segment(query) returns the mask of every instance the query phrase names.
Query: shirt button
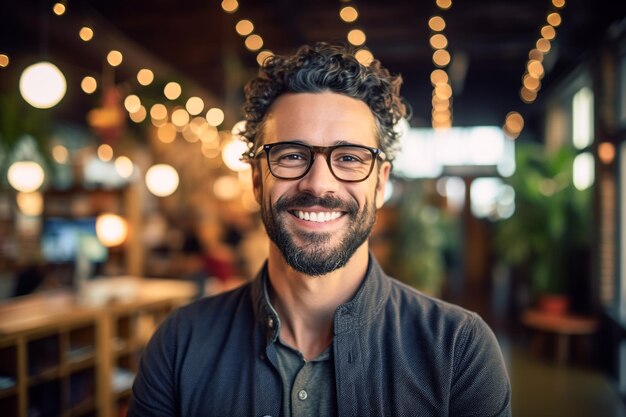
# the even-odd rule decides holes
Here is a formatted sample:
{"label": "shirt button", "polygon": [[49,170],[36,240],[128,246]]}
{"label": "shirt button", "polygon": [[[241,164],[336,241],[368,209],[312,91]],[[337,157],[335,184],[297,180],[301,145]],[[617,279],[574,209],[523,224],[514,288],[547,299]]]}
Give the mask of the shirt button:
{"label": "shirt button", "polygon": [[298,398],[301,400],[306,400],[308,397],[308,393],[304,390],[300,390],[298,393]]}

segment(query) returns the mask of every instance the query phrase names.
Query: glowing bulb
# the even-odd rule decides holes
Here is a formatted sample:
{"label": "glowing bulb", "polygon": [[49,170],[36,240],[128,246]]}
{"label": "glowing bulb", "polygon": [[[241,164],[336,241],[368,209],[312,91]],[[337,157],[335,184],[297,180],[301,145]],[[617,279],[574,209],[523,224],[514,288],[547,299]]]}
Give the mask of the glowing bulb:
{"label": "glowing bulb", "polygon": [[60,16],[64,14],[66,10],[66,6],[62,3],[60,2],[56,2],[53,7],[53,11],[56,15]]}
{"label": "glowing bulb", "polygon": [[25,69],[20,78],[19,87],[22,97],[31,105],[36,108],[45,109],[53,107],[64,97],[66,90],[66,81],[64,76],[60,70],[54,65],[48,62],[40,62],[30,66]]}
{"label": "glowing bulb", "polygon": [[52,149],[52,154],[53,158],[56,162],[60,164],[64,164],[67,162],[69,157],[69,153],[67,148],[61,145],[55,145]]}
{"label": "glowing bulb", "polygon": [[130,95],[126,97],[124,101],[124,105],[126,109],[129,113],[135,113],[139,110],[141,106],[141,102],[140,98],[136,95]]}
{"label": "glowing bulb", "polygon": [[97,82],[95,78],[90,76],[85,76],[81,82],[81,89],[87,94],[91,94],[95,92],[97,88]]}
{"label": "glowing bulb", "polygon": [[163,120],[167,118],[168,114],[167,109],[163,104],[157,103],[152,106],[150,110],[150,115],[152,119],[159,120]]}
{"label": "glowing bulb", "polygon": [[256,51],[262,48],[263,44],[263,40],[262,37],[256,34],[250,34],[245,40],[245,47],[251,51]]}
{"label": "glowing bulb", "polygon": [[33,161],[19,161],[14,163],[8,168],[7,177],[8,181],[11,186],[18,191],[25,192],[31,192],[35,191],[43,184],[45,177],[43,169],[39,164]]}
{"label": "glowing bulb", "polygon": [[434,62],[436,66],[441,67],[447,66],[450,62],[451,58],[449,52],[443,49],[439,49],[433,52],[433,62]]}
{"label": "glowing bulb", "polygon": [[547,25],[542,27],[541,32],[542,37],[546,39],[551,40],[555,38],[556,34],[555,28],[550,25]]}
{"label": "glowing bulb", "polygon": [[366,36],[364,32],[362,30],[358,29],[353,29],[351,30],[350,30],[347,36],[348,41],[353,45],[358,46],[362,45],[364,44],[366,40]]}
{"label": "glowing bulb", "polygon": [[600,160],[605,164],[609,164],[614,161],[615,155],[615,147],[613,143],[607,142],[601,142],[598,147],[598,155]]}
{"label": "glowing bulb", "polygon": [[450,0],[436,0],[436,5],[443,10],[445,10],[449,9],[452,5],[452,1]]}
{"label": "glowing bulb", "polygon": [[354,7],[350,6],[344,6],[340,11],[340,18],[344,21],[348,23],[350,23],[356,21],[358,17],[358,12]]}
{"label": "glowing bulb", "polygon": [[540,52],[545,53],[549,52],[551,48],[551,44],[549,40],[544,38],[539,38],[536,43],[536,47]]}
{"label": "glowing bulb", "polygon": [[230,169],[237,172],[245,170],[250,169],[250,165],[247,163],[241,160],[243,154],[249,150],[245,142],[241,140],[232,140],[224,145],[222,152],[222,158],[226,166]]}
{"label": "glowing bulb", "polygon": [[260,51],[257,55],[257,63],[260,65],[258,66],[263,66],[265,62],[266,59],[274,55],[272,51],[268,50],[262,50],[264,51]]}
{"label": "glowing bulb", "polygon": [[186,103],[186,108],[188,113],[192,115],[197,115],[202,112],[204,108],[204,104],[203,100],[199,97],[194,97],[189,98]]}
{"label": "glowing bulb", "polygon": [[189,118],[189,113],[184,109],[180,108],[173,111],[171,118],[173,124],[178,127],[181,128],[186,125],[189,121],[190,117]]}
{"label": "glowing bulb", "polygon": [[371,64],[374,59],[374,57],[372,53],[367,49],[364,48],[359,50],[355,53],[355,57],[361,65],[368,66]]}
{"label": "glowing bulb", "polygon": [[126,239],[128,235],[128,225],[125,219],[124,219],[118,215],[110,213],[100,214],[96,219],[96,234],[101,243],[107,247],[113,247],[122,244]]}
{"label": "glowing bulb", "polygon": [[527,65],[528,74],[534,78],[535,78],[539,79],[543,77],[544,73],[544,69],[542,63],[538,61],[534,60],[530,60]]}
{"label": "glowing bulb", "polygon": [[29,216],[38,216],[42,214],[44,204],[42,194],[39,192],[18,192],[16,196],[16,201],[19,209],[24,215]]}
{"label": "glowing bulb", "polygon": [[113,156],[113,149],[110,145],[106,144],[101,144],[97,149],[97,154],[100,160],[107,162],[111,160]]}
{"label": "glowing bulb", "polygon": [[146,108],[142,105],[141,105],[138,111],[133,113],[130,113],[129,116],[132,121],[136,123],[139,123],[145,120],[147,113]]}
{"label": "glowing bulb", "polygon": [[434,86],[441,84],[449,83],[448,82],[449,78],[447,73],[443,70],[439,69],[437,69],[433,71],[432,70],[430,78],[431,82]]}
{"label": "glowing bulb", "polygon": [[130,178],[134,171],[134,166],[132,162],[129,157],[123,156],[119,156],[121,157],[116,158],[115,163],[114,161],[115,168],[120,177],[125,178]]}
{"label": "glowing bulb", "polygon": [[226,12],[228,13],[232,13],[234,12],[238,9],[239,5],[237,0],[223,0],[221,4],[222,9]]}
{"label": "glowing bulb", "polygon": [[179,177],[177,171],[172,166],[165,164],[158,164],[149,168],[146,174],[145,179],[146,185],[149,191],[156,196],[161,197],[165,197],[170,195],[175,192],[178,187],[179,181]]}
{"label": "glowing bulb", "polygon": [[164,88],[164,95],[170,100],[174,100],[178,98],[181,94],[182,93],[182,89],[180,85],[176,82],[169,82]]}
{"label": "glowing bulb", "polygon": [[518,134],[521,132],[524,126],[524,120],[520,113],[513,111],[507,114],[505,119],[505,123],[506,127],[510,132]]}
{"label": "glowing bulb", "polygon": [[115,67],[120,65],[123,61],[123,57],[122,53],[116,50],[111,50],[107,55],[107,61],[110,65]]}
{"label": "glowing bulb", "polygon": [[206,115],[206,119],[208,123],[212,126],[218,126],[223,122],[225,117],[224,113],[221,109],[217,108],[213,108],[209,109]]}
{"label": "glowing bulb", "polygon": [[161,142],[166,143],[170,143],[174,141],[176,137],[177,133],[176,128],[173,124],[169,123],[165,123],[157,128],[157,136]]}
{"label": "glowing bulb", "polygon": [[434,92],[437,97],[444,100],[448,100],[452,95],[452,89],[450,85],[448,84],[440,84],[435,87],[435,88]]}
{"label": "glowing bulb", "polygon": [[235,28],[237,33],[242,36],[246,36],[252,33],[254,29],[254,25],[251,21],[246,19],[242,19],[237,23]]}
{"label": "glowing bulb", "polygon": [[93,38],[94,34],[93,30],[90,28],[85,26],[81,28],[79,32],[79,36],[82,40],[86,42],[91,40]]}
{"label": "glowing bulb", "polygon": [[548,23],[553,26],[556,27],[560,25],[562,21],[560,14],[556,12],[553,12],[548,15],[546,20],[547,20]]}
{"label": "glowing bulb", "polygon": [[0,67],[2,67],[3,68],[8,66],[10,61],[9,58],[9,56],[5,54],[0,54]]}
{"label": "glowing bulb", "polygon": [[565,5],[565,0],[552,0],[552,4],[557,8],[563,8]]}
{"label": "glowing bulb", "polygon": [[154,75],[152,71],[149,69],[143,68],[138,71],[137,75],[137,79],[140,84],[144,86],[151,84],[154,79]]}
{"label": "glowing bulb", "polygon": [[445,21],[442,17],[438,16],[433,16],[435,17],[430,18],[428,24],[431,30],[436,31],[434,32],[439,32],[444,30],[446,25]]}
{"label": "glowing bulb", "polygon": [[441,49],[446,48],[447,44],[448,46],[448,41],[445,35],[439,33],[434,35],[430,38],[430,43],[433,49]]}

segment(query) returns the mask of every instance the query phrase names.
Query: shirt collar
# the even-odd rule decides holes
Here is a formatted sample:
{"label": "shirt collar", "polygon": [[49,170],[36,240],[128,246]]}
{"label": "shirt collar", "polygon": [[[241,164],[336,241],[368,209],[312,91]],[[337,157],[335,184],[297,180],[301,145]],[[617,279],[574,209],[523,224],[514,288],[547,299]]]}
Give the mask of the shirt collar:
{"label": "shirt collar", "polygon": [[[370,252],[367,271],[364,279],[352,300],[341,305],[336,309],[334,323],[334,331],[335,335],[356,329],[372,321],[382,308],[389,295],[391,284],[377,261]],[[280,321],[277,313],[271,304],[268,291],[268,282],[267,263],[266,261],[252,284],[252,294],[257,321],[266,330],[267,342],[271,343],[275,342],[279,335]]]}

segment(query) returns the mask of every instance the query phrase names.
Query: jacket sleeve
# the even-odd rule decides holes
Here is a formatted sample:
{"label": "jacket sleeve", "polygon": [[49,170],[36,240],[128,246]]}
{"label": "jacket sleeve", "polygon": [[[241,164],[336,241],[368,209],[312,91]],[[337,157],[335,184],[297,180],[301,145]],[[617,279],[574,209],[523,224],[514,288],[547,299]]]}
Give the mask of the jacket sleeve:
{"label": "jacket sleeve", "polygon": [[157,417],[166,416],[170,417],[179,415],[176,404],[177,397],[174,366],[175,362],[177,338],[177,320],[178,316],[175,312],[157,330],[148,344],[142,356],[138,373],[133,385],[128,417]]}
{"label": "jacket sleeve", "polygon": [[454,367],[450,401],[450,415],[461,417],[511,417],[511,390],[508,376],[500,348],[494,334],[484,321],[477,314],[472,314],[461,330],[454,352]]}

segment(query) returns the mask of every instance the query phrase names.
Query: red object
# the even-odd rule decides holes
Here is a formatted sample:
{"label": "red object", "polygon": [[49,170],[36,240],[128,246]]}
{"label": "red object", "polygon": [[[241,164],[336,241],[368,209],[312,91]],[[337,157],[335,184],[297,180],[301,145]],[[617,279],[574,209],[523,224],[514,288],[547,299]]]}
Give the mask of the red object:
{"label": "red object", "polygon": [[545,295],[540,297],[539,302],[539,310],[548,315],[562,316],[568,314],[570,305],[568,296],[562,295]]}

